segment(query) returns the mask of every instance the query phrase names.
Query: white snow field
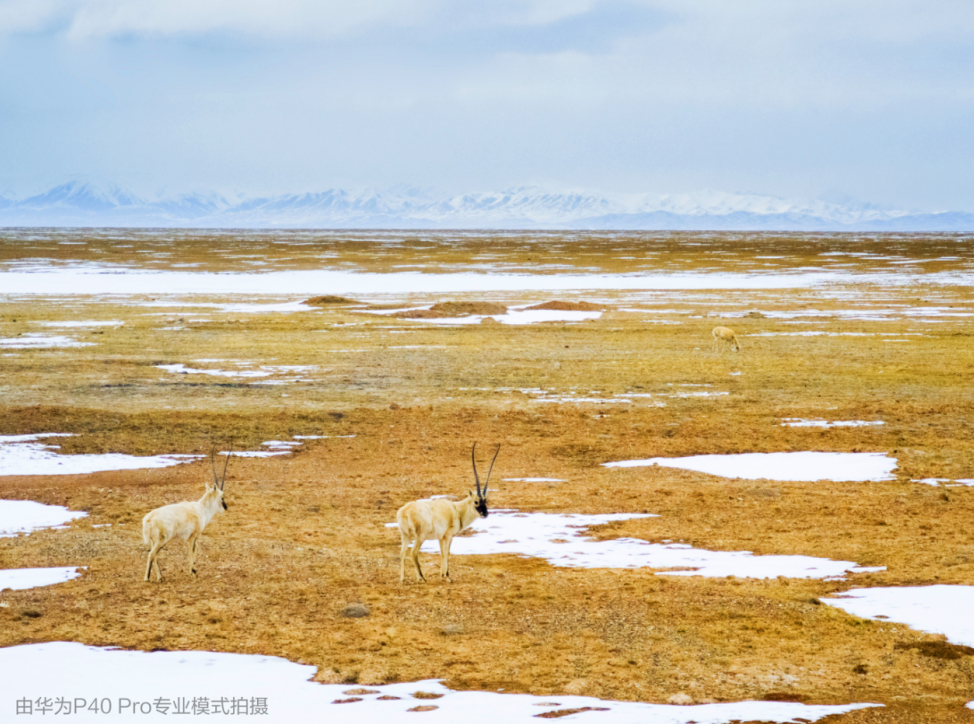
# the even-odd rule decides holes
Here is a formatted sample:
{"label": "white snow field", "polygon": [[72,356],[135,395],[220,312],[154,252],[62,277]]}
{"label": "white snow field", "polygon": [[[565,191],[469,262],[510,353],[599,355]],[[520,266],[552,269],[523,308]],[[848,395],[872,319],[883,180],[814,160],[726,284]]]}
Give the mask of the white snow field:
{"label": "white snow field", "polygon": [[952,585],[931,585],[915,587],[884,587],[850,590],[842,593],[840,598],[822,598],[823,602],[842,609],[855,616],[872,619],[884,619],[903,624],[920,631],[945,635],[951,643],[974,647],[974,586]]}
{"label": "white snow field", "polygon": [[21,533],[28,533],[32,531],[45,528],[61,526],[77,518],[86,517],[88,513],[77,511],[70,511],[65,506],[47,505],[32,501],[12,500],[0,500],[0,537],[13,537]]}
{"label": "white snow field", "polygon": [[[599,541],[586,537],[588,527],[618,521],[659,516],[648,514],[610,514],[598,515],[522,513],[512,510],[495,510],[486,519],[478,518],[472,526],[475,535],[453,538],[451,553],[459,555],[510,554],[544,559],[554,566],[572,568],[625,568],[690,569],[660,571],[658,575],[755,578],[764,579],[782,576],[790,578],[838,579],[848,574],[879,571],[885,568],[863,568],[852,562],[796,555],[755,555],[746,551],[708,551],[680,543],[659,544],[628,538]],[[439,554],[438,541],[424,542],[421,551]],[[397,523],[389,523],[386,527],[395,528]],[[407,575],[414,574],[407,567]]]}
{"label": "white snow field", "polygon": [[826,271],[807,271],[791,274],[741,273],[599,274],[526,274],[461,272],[434,274],[416,272],[376,273],[337,270],[281,271],[250,273],[222,273],[134,269],[118,266],[90,264],[85,266],[61,267],[38,265],[29,270],[0,271],[0,287],[6,295],[74,295],[211,294],[316,295],[326,290],[330,294],[387,294],[510,291],[607,290],[632,289],[658,290],[735,289],[779,289],[811,287],[831,282],[854,281],[855,275]]}
{"label": "white snow field", "polygon": [[779,481],[810,482],[825,480],[837,482],[876,482],[894,480],[892,473],[898,462],[884,453],[788,452],[771,453],[752,453],[717,455],[703,455],[669,458],[655,458],[604,463],[605,467],[624,468],[656,465],[689,470],[735,479],[766,479]]}
{"label": "white snow field", "polygon": [[41,438],[68,436],[62,433],[46,433],[37,435],[0,436],[0,476],[17,475],[52,475],[83,474],[105,471],[168,467],[198,459],[198,455],[133,456],[124,454],[59,455],[56,451],[59,447],[38,442]]}
{"label": "white snow field", "polygon": [[22,590],[56,584],[76,578],[80,575],[80,570],[76,567],[55,567],[52,568],[0,569],[0,593],[6,589],[17,590]]}
{"label": "white snow field", "polygon": [[[0,648],[0,671],[4,671],[4,685],[0,691],[0,710],[6,714],[31,709],[31,716],[41,716],[36,702],[50,700],[52,717],[59,704],[72,723],[99,724],[105,720],[162,722],[198,716],[203,697],[221,722],[261,721],[276,724],[318,721],[333,724],[375,722],[386,724],[416,721],[415,706],[436,707],[423,712],[420,721],[483,724],[533,722],[538,714],[555,710],[590,708],[600,710],[582,715],[607,724],[723,724],[738,721],[796,722],[814,720],[879,704],[807,705],[799,703],[752,701],[684,706],[601,700],[582,696],[539,696],[478,691],[451,691],[435,680],[372,686],[310,683],[317,669],[269,656],[200,652],[142,652],[92,647],[77,643],[54,642]],[[415,692],[434,694],[440,698],[416,699]]]}

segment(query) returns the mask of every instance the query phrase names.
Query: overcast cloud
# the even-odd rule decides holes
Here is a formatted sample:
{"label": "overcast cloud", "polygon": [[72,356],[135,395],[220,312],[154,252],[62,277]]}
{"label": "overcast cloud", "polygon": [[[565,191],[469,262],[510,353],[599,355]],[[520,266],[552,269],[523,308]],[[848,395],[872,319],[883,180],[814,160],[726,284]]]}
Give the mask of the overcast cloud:
{"label": "overcast cloud", "polygon": [[974,4],[967,0],[670,1],[498,0],[491,2],[274,0],[0,0],[0,193],[22,196],[79,174],[116,181],[145,194],[200,189],[262,193],[409,184],[459,191],[495,189],[524,184],[634,192],[683,192],[707,188],[788,196],[815,196],[835,190],[880,203],[917,208],[974,211]]}

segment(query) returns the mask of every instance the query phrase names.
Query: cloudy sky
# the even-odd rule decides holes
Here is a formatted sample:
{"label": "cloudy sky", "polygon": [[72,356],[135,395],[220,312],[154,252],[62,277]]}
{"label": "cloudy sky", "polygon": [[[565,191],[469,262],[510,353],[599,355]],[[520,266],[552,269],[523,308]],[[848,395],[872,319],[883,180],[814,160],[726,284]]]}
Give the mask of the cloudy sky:
{"label": "cloudy sky", "polygon": [[495,190],[523,184],[630,192],[683,192],[709,189],[805,198],[838,193],[902,208],[974,210],[974,2],[964,0],[469,0],[0,0],[0,193],[22,196],[78,175],[111,180],[145,194],[211,189],[252,194],[407,184],[450,191]]}

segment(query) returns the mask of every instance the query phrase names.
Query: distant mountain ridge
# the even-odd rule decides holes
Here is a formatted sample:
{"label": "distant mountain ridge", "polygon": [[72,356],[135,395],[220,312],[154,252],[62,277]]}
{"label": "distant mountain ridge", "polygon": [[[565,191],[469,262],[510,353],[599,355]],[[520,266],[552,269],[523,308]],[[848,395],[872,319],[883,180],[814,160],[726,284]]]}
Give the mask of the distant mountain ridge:
{"label": "distant mountain ridge", "polygon": [[372,189],[350,192],[342,189],[231,200],[217,193],[188,193],[148,200],[111,184],[72,181],[20,200],[0,196],[0,227],[322,228],[487,229],[670,230],[891,231],[974,231],[974,214],[965,212],[922,212],[887,208],[843,198],[828,200],[790,200],[769,196],[708,191],[690,194],[603,194],[581,191],[560,192],[534,187],[521,187],[499,192],[482,192],[448,195],[407,189],[380,191]]}

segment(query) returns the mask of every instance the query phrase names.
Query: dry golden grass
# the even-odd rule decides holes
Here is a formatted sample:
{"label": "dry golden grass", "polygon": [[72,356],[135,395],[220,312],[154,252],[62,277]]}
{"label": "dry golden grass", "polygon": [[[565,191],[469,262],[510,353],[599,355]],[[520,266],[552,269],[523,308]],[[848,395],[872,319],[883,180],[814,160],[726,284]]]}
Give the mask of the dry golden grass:
{"label": "dry golden grass", "polygon": [[[0,541],[0,567],[87,565],[83,577],[65,584],[1,595],[0,646],[59,639],[146,649],[198,649],[271,654],[317,665],[319,681],[369,684],[443,677],[449,686],[664,702],[680,692],[694,700],[789,699],[812,703],[881,702],[887,709],[856,712],[835,721],[973,721],[963,704],[974,699],[974,655],[901,625],[860,620],[819,601],[853,587],[942,583],[974,585],[974,489],[917,485],[910,479],[974,477],[972,317],[940,317],[932,324],[896,312],[889,321],[849,319],[842,310],[974,309],[971,288],[957,286],[864,286],[806,290],[584,294],[582,299],[612,311],[583,324],[433,326],[328,304],[311,313],[243,315],[210,307],[153,308],[102,300],[8,299],[0,310],[0,338],[40,330],[39,321],[120,319],[122,327],[65,331],[95,347],[11,351],[0,359],[0,434],[74,432],[60,441],[64,452],[188,453],[208,451],[211,440],[234,440],[238,450],[300,434],[328,435],[283,458],[233,460],[227,482],[228,513],[215,518],[202,537],[198,581],[186,572],[186,547],[172,543],[160,557],[165,583],[144,584],[140,517],[155,506],[200,496],[207,465],[65,477],[0,477],[0,496],[66,505],[91,514],[66,529]],[[577,570],[512,556],[453,557],[454,583],[398,584],[398,535],[383,526],[407,500],[468,489],[470,443],[504,443],[495,471],[491,506],[548,512],[653,512],[661,516],[596,527],[595,537],[685,541],[701,548],[821,556],[889,568],[843,581],[666,578],[647,570]],[[153,243],[167,259],[150,257],[150,266],[186,260],[225,270],[228,248],[292,268],[318,263],[325,252],[374,272],[400,262],[461,268],[488,255],[514,269],[552,258],[551,244],[576,250],[557,259],[578,270],[623,271],[644,264],[666,269],[747,269],[758,255],[786,255],[775,267],[798,268],[825,251],[865,252],[932,260],[924,268],[952,271],[969,263],[971,243],[948,236],[879,239],[677,236],[650,242],[635,235],[454,240],[418,239],[376,246],[350,235],[280,252],[283,233],[260,241],[186,236]],[[665,468],[605,469],[599,463],[641,457],[788,450],[885,451],[900,460],[895,482],[842,484],[731,480]],[[371,305],[577,303],[560,294],[353,296]],[[156,365],[178,363],[200,369],[237,369],[236,363],[316,366],[315,370],[267,377],[290,382],[266,387],[258,379],[171,374]],[[718,314],[813,310],[827,316],[784,320],[755,315],[731,319],[745,351],[713,354],[709,336]],[[130,264],[134,252],[109,235],[89,237],[84,259]],[[0,244],[1,260],[80,253],[44,238],[29,244]],[[781,427],[787,417],[885,421],[880,427],[819,429]],[[652,395],[604,405],[538,402],[537,388],[556,396]],[[889,269],[887,261],[842,257],[864,272]],[[349,603],[366,603],[371,615],[354,620],[341,615]],[[843,336],[755,336],[808,330],[829,331]],[[553,477],[561,483],[505,483],[507,477]],[[720,397],[679,396],[697,391],[728,392]]]}
{"label": "dry golden grass", "polygon": [[453,301],[449,302],[442,302],[432,305],[429,309],[398,312],[390,316],[398,318],[427,319],[460,317],[472,315],[499,315],[507,312],[507,307],[497,303],[466,301],[460,302]]}

